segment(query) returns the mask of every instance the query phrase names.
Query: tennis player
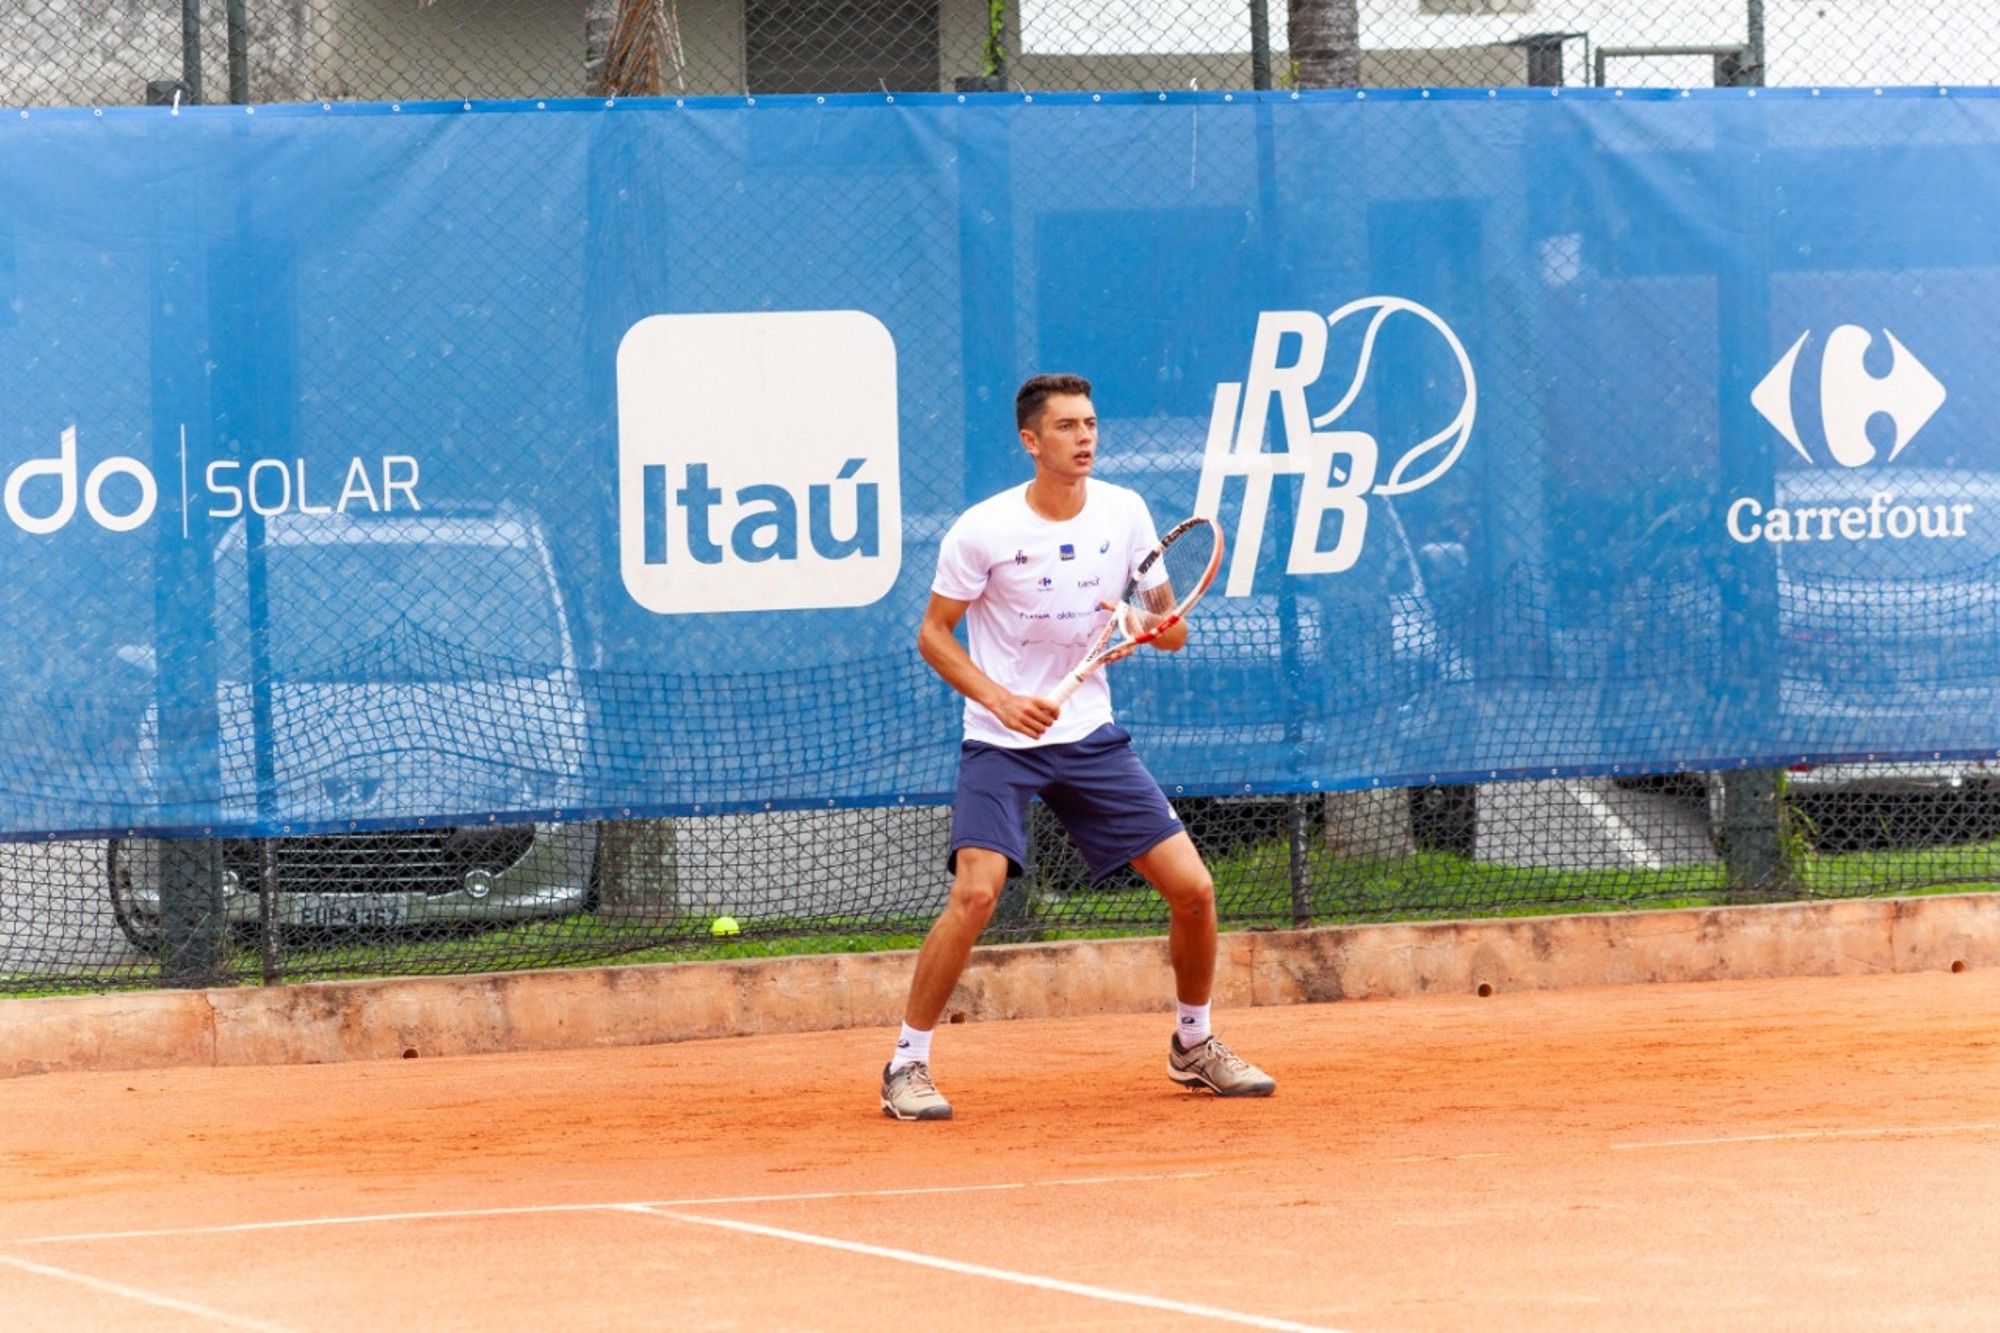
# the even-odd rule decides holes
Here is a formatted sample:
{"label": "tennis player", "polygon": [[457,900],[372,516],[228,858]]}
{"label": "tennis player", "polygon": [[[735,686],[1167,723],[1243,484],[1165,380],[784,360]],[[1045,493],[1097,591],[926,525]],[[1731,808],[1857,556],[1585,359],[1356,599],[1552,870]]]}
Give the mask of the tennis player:
{"label": "tennis player", "polygon": [[[1024,871],[1028,802],[1038,794],[1066,827],[1096,880],[1131,864],[1162,896],[1170,909],[1169,945],[1179,1009],[1166,1072],[1174,1082],[1231,1097],[1270,1095],[1276,1083],[1212,1036],[1209,1007],[1217,953],[1213,881],[1186,830],[1114,721],[1106,671],[1095,671],[1061,707],[1044,697],[1076,666],[1105,615],[1102,603],[1125,586],[1138,561],[1159,541],[1147,505],[1134,491],[1091,477],[1099,434],[1089,381],[1074,375],[1040,375],[1022,385],[1015,400],[1019,438],[1035,466],[1033,479],[969,508],[945,536],[918,640],[923,658],[967,701],[948,864],[955,876],[949,901],[918,954],[898,1043],[882,1078],[883,1114],[901,1120],[948,1120],[953,1112],[929,1073],[933,1031],[1009,876]],[[1185,622],[1163,632],[1153,646],[1178,650],[1188,637]],[[963,619],[968,644],[955,636]]]}

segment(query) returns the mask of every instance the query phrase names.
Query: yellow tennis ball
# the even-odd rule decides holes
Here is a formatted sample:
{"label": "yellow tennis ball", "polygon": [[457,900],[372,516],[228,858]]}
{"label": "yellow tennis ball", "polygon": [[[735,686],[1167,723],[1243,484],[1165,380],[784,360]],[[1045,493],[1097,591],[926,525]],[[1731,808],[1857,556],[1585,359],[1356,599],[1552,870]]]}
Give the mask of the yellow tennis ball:
{"label": "yellow tennis ball", "polygon": [[736,919],[729,915],[723,915],[714,919],[711,926],[711,934],[716,937],[737,936],[740,932],[740,926]]}

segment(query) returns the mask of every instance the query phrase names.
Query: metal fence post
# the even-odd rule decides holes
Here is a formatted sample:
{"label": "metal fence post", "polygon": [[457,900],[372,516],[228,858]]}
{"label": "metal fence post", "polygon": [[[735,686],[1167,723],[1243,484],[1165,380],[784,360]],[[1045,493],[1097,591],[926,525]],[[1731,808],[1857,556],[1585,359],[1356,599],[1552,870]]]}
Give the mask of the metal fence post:
{"label": "metal fence post", "polygon": [[[161,806],[192,824],[220,788],[220,746],[213,625],[214,571],[205,544],[183,516],[158,523],[154,547],[155,745]],[[211,337],[205,267],[156,239],[149,260],[153,465],[156,476],[177,476],[184,465],[198,465],[211,449],[207,359]],[[169,986],[202,986],[214,980],[223,933],[221,844],[205,838],[169,838],[163,849],[160,890],[162,981]],[[203,207],[178,184],[163,185],[155,204],[164,213],[182,213]]]}
{"label": "metal fence post", "polygon": [[1268,0],[1249,0],[1252,85],[1255,90],[1270,90],[1273,86]]}
{"label": "metal fence post", "polygon": [[[1763,260],[1751,260],[1724,274],[1718,290],[1724,305],[1722,328],[1724,475],[1733,475],[1744,491],[1768,495],[1775,484],[1768,454],[1752,445],[1758,434],[1748,421],[1750,387],[1769,360],[1770,275]],[[1722,774],[1722,812],[1718,838],[1731,898],[1760,899],[1781,896],[1795,876],[1786,831],[1783,772],[1775,769],[1735,770]],[[1767,717],[1778,707],[1776,682],[1778,598],[1775,558],[1767,546],[1736,553],[1736,599],[1725,598],[1725,660],[1749,667],[1741,702]],[[1714,55],[1717,86],[1762,86],[1761,5],[1751,0],[1752,46]],[[1763,185],[1746,167],[1740,169],[1738,200],[1757,198]],[[1755,153],[1746,150],[1737,161],[1752,162]]]}
{"label": "metal fence post", "polygon": [[165,841],[161,863],[161,916],[162,982],[169,986],[199,988],[218,982],[218,951],[222,933],[223,911],[221,844],[214,839],[195,839],[172,839]]}
{"label": "metal fence post", "polygon": [[181,13],[182,43],[182,69],[181,82],[186,91],[186,99],[191,103],[199,103],[202,99],[202,79],[200,37],[201,24],[200,11],[200,0],[182,0]]}
{"label": "metal fence post", "polygon": [[1726,873],[1729,898],[1740,901],[1762,901],[1784,896],[1790,889],[1794,871],[1785,834],[1784,780],[1781,769],[1749,769],[1723,773],[1720,829],[1718,839]]}
{"label": "metal fence post", "polygon": [[241,106],[251,101],[249,61],[249,27],[246,10],[246,0],[228,0],[226,12],[227,63],[229,84],[229,102]]}

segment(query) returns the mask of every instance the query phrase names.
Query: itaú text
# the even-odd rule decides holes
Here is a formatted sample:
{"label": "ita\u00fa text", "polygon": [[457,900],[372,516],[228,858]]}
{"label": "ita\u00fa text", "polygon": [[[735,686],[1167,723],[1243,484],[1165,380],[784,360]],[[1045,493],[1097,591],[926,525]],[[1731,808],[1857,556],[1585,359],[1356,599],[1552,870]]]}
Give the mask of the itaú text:
{"label": "ita\u00fa text", "polygon": [[1769,542],[1845,541],[1959,538],[1966,536],[1965,518],[1977,508],[1973,503],[1898,502],[1895,492],[1880,491],[1872,493],[1866,505],[1807,504],[1765,507],[1756,497],[1738,497],[1727,510],[1727,525],[1731,538],[1738,543]]}

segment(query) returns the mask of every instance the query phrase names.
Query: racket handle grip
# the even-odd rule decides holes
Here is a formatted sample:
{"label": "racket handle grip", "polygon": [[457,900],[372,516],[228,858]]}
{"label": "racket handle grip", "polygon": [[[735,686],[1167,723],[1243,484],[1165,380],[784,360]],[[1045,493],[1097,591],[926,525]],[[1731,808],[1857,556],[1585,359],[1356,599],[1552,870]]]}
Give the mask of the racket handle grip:
{"label": "racket handle grip", "polygon": [[1066,702],[1080,686],[1088,673],[1077,669],[1066,675],[1046,696],[1049,702],[1060,705]]}

